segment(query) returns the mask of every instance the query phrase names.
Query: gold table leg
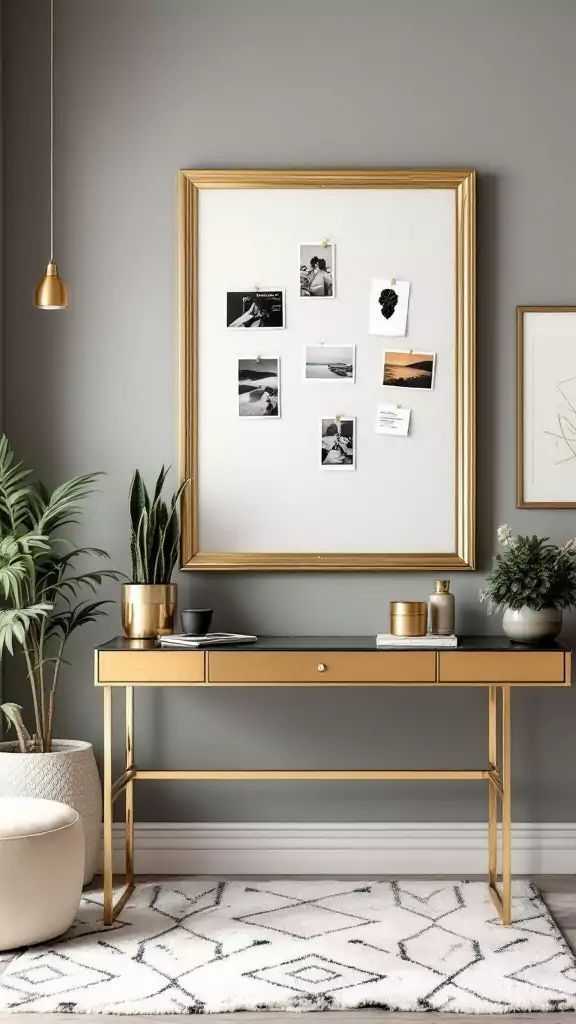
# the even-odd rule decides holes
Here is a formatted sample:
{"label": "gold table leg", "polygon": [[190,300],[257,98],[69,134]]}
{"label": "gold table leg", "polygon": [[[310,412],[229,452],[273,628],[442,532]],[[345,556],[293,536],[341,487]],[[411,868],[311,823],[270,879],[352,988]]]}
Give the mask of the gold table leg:
{"label": "gold table leg", "polygon": [[502,687],[502,779],[503,785],[502,808],[502,897],[503,909],[502,918],[504,925],[511,924],[511,687]]}
{"label": "gold table leg", "polygon": [[[497,881],[497,802],[498,796],[495,786],[489,781],[488,791],[489,807],[489,885],[495,888]],[[489,719],[488,756],[490,768],[497,770],[497,690],[495,686],[489,686]]]}
{"label": "gold table leg", "polygon": [[112,830],[113,810],[112,787],[112,689],[109,685],[103,689],[104,711],[104,774],[103,797],[104,837],[104,924],[111,924],[114,918],[113,905],[113,875],[112,852]]}
{"label": "gold table leg", "polygon": [[[131,775],[126,785],[125,796],[125,863],[126,885],[133,886],[134,881],[134,780]],[[126,686],[125,728],[125,773],[130,773],[135,770],[134,751],[134,686]]]}

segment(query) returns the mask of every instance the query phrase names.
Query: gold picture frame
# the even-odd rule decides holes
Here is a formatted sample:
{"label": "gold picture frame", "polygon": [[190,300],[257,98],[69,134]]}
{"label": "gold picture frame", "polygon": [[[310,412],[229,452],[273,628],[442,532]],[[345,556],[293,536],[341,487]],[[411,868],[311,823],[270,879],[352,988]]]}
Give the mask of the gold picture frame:
{"label": "gold picture frame", "polygon": [[526,457],[525,417],[526,407],[525,366],[525,317],[530,314],[569,314],[574,317],[576,331],[576,306],[529,305],[517,307],[517,356],[516,379],[517,413],[516,480],[516,507],[520,509],[576,509],[576,499],[571,501],[553,500],[528,500],[526,496],[526,469],[525,465]]}
{"label": "gold picture frame", "polygon": [[[475,569],[476,524],[475,279],[475,171],[458,169],[406,170],[202,170],[188,169],[179,171],[179,396],[180,402],[179,459],[182,478],[191,480],[182,501],[181,568],[185,570],[232,571],[393,571],[412,570],[449,572]],[[203,551],[199,549],[198,515],[198,271],[199,193],[206,189],[441,189],[453,191],[455,216],[455,270],[454,295],[455,339],[455,384],[454,479],[455,521],[453,551],[443,552],[308,553]]]}

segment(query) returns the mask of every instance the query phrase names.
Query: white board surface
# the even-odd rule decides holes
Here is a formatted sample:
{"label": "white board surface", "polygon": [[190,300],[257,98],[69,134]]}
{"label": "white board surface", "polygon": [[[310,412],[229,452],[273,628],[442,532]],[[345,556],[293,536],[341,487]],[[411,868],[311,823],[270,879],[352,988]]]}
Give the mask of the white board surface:
{"label": "white board surface", "polygon": [[[455,550],[455,226],[454,191],[441,189],[316,189],[216,189],[199,191],[198,272],[198,538],[200,551],[297,553],[450,552]],[[382,386],[382,354],[391,341],[368,333],[369,293],[374,277],[393,277],[411,282],[407,337],[394,339],[394,347],[436,353],[435,387],[431,392]],[[282,404],[279,419],[238,417],[237,361],[258,356],[280,358]],[[286,290],[286,330],[228,330],[226,326],[226,291],[256,288]],[[300,298],[298,244],[325,237],[336,244],[336,297],[332,300]],[[332,412],[356,418],[356,471],[323,473],[319,469],[319,419]],[[305,345],[356,345],[356,382],[317,383],[304,379]],[[378,404],[397,403],[412,410],[409,437],[391,437],[374,432]]]}

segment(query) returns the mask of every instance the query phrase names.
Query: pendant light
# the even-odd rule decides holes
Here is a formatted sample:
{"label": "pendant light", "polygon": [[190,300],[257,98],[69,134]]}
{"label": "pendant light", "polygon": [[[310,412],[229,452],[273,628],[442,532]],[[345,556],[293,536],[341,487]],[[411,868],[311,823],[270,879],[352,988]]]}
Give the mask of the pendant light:
{"label": "pendant light", "polygon": [[35,293],[35,304],[37,308],[47,310],[65,309],[69,303],[68,289],[64,281],[60,278],[54,256],[54,0],[50,0],[50,257],[45,274],[37,286]]}

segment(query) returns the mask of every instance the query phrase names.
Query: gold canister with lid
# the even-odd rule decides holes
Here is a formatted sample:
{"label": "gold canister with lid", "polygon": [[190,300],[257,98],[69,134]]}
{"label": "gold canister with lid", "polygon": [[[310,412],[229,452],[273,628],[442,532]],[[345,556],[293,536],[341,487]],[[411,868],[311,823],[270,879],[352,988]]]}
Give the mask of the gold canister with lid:
{"label": "gold canister with lid", "polygon": [[395,636],[403,637],[417,637],[426,635],[427,629],[427,602],[417,601],[396,601],[390,603],[390,633]]}

